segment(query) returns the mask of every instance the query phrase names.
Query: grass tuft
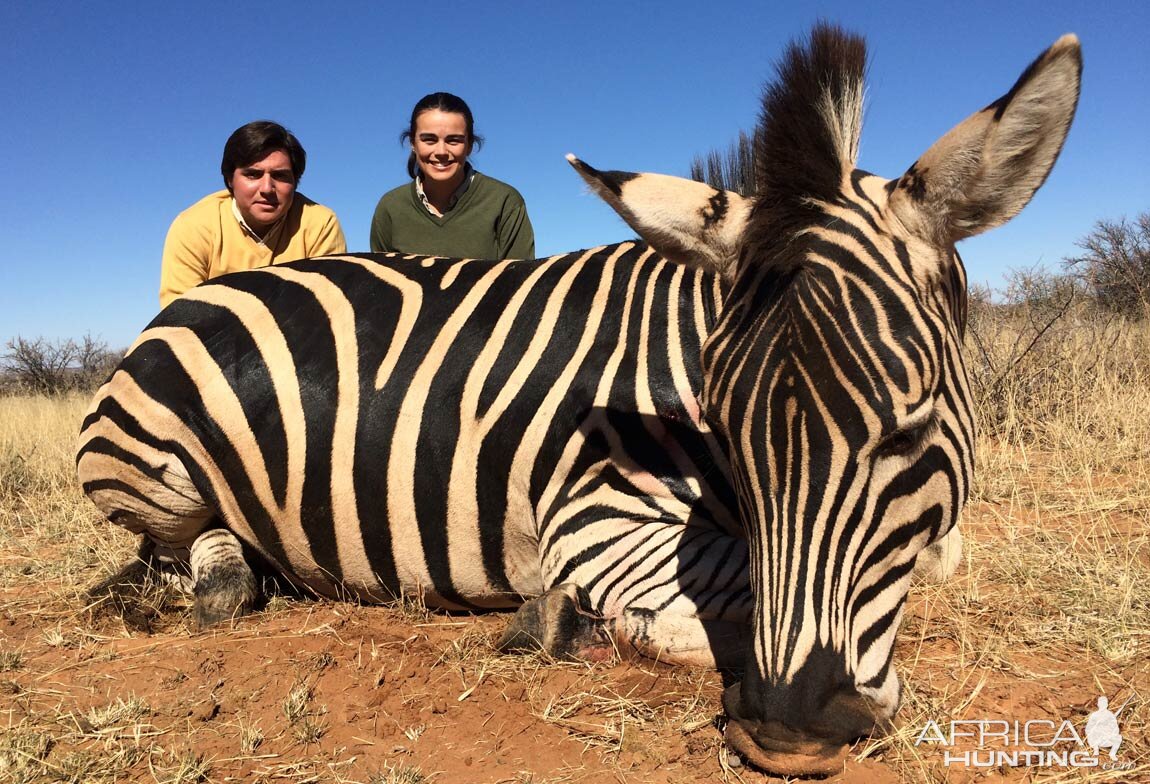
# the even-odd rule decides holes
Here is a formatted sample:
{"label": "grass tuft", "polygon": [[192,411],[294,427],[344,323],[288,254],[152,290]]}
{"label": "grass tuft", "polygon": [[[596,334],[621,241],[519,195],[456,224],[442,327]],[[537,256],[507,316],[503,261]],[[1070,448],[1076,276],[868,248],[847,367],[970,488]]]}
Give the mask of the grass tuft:
{"label": "grass tuft", "polygon": [[431,780],[417,768],[406,764],[388,765],[383,771],[373,774],[368,780],[368,784],[426,784]]}

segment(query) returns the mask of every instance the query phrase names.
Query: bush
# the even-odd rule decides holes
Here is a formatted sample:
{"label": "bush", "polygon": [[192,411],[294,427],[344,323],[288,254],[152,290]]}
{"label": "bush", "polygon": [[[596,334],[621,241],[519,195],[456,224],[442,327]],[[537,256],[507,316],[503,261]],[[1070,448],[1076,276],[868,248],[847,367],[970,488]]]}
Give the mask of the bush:
{"label": "bush", "polygon": [[5,352],[0,359],[0,370],[3,374],[3,386],[5,390],[46,394],[56,394],[74,390],[92,390],[114,370],[124,353],[111,351],[104,341],[86,335],[78,342],[70,339],[53,341],[40,337],[32,340],[17,336],[7,342]]}
{"label": "bush", "polygon": [[1117,221],[1098,220],[1092,232],[1076,244],[1086,252],[1081,256],[1068,258],[1063,261],[1087,287],[1100,306],[1111,312],[1134,318],[1150,316],[1150,212],[1143,212],[1132,224],[1124,218]]}
{"label": "bush", "polygon": [[740,132],[739,136],[724,153],[713,149],[705,156],[696,156],[690,165],[690,177],[696,181],[703,182],[715,188],[736,192],[744,196],[753,196],[755,191],[755,152],[753,139],[744,132]]}
{"label": "bush", "polygon": [[1077,278],[1034,269],[1010,272],[1006,288],[995,303],[987,290],[971,291],[966,355],[979,428],[985,435],[1030,443],[1044,433],[1048,422],[1073,420],[1081,415],[1084,401],[1106,398],[1110,389],[1150,384],[1150,354],[1147,350],[1150,322],[1131,319],[1099,307]]}

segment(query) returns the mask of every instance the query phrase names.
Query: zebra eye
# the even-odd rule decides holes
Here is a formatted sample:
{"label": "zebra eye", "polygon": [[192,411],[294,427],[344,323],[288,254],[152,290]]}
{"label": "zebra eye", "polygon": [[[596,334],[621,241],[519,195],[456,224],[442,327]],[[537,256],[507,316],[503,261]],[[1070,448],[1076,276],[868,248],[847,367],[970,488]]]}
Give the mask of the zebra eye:
{"label": "zebra eye", "polygon": [[927,434],[935,423],[934,417],[920,424],[898,430],[883,439],[876,451],[876,457],[895,457],[904,456],[914,451],[924,441]]}

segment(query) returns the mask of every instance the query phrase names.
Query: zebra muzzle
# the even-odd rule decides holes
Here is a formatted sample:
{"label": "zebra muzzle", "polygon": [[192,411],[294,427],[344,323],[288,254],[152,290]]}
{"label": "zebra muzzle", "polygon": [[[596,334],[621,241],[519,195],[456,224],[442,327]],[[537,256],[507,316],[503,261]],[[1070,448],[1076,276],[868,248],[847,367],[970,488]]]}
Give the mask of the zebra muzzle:
{"label": "zebra muzzle", "polygon": [[724,691],[723,704],[729,718],[724,734],[724,740],[743,760],[760,769],[779,776],[824,776],[842,772],[849,747],[846,743],[826,740],[791,728],[779,721],[772,720],[764,721],[744,718],[741,714],[741,684],[736,683]]}

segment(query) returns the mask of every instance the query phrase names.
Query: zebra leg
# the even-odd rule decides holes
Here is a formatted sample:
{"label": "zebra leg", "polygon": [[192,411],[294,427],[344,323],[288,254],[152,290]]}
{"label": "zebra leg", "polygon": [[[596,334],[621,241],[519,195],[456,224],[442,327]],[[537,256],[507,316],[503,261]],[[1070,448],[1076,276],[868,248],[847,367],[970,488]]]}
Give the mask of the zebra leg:
{"label": "zebra leg", "polygon": [[156,544],[149,538],[143,535],[136,555],[128,561],[114,574],[90,587],[84,594],[90,605],[105,604],[115,609],[120,615],[125,617],[134,612],[135,600],[141,598],[149,586],[156,583],[161,573],[161,565],[156,556]]}
{"label": "zebra leg", "polygon": [[[554,586],[542,596],[521,607],[500,646],[502,650],[529,648],[545,650],[555,655],[597,659],[613,653],[636,654],[669,662],[714,667],[736,666],[742,661],[752,603],[746,542],[714,529],[671,523],[617,519],[597,521],[550,544],[545,560],[544,583],[549,574],[568,574],[570,582]],[[587,541],[608,541],[613,544],[587,558]]]}
{"label": "zebra leg", "polygon": [[[84,490],[99,510],[112,522],[135,534],[144,534],[139,554],[115,574],[89,590],[89,597],[96,598],[137,589],[158,575],[164,583],[174,584],[186,592],[192,590],[187,564],[189,545],[217,518],[192,481],[184,465],[170,453],[146,446],[126,435],[107,418],[95,420],[83,433],[77,466],[77,476]],[[124,455],[137,454],[136,458],[128,459]]]}
{"label": "zebra leg", "polygon": [[125,563],[116,573],[86,590],[85,596],[89,609],[110,610],[130,625],[148,630],[160,614],[164,593],[156,591],[163,586],[171,586],[184,593],[191,592],[191,580],[185,559],[175,558],[149,537],[143,536],[136,556]]}
{"label": "zebra leg", "polygon": [[500,652],[520,652],[543,651],[557,658],[597,661],[609,659],[615,654],[636,655],[661,661],[715,669],[740,666],[750,630],[746,624],[720,620],[708,620],[645,609],[627,609],[617,618],[605,618],[586,609],[590,601],[586,590],[569,583],[557,586],[520,607],[497,646]]}
{"label": "zebra leg", "polygon": [[202,629],[223,621],[237,618],[252,612],[259,597],[255,576],[244,558],[242,546],[236,536],[224,527],[210,528],[198,536],[192,544],[190,554],[194,600],[193,618],[197,628]]}
{"label": "zebra leg", "polygon": [[952,576],[961,562],[963,541],[959,527],[956,523],[948,533],[922,550],[917,556],[913,574],[919,582],[938,583],[944,582]]}
{"label": "zebra leg", "polygon": [[618,648],[623,652],[670,663],[713,669],[742,667],[751,632],[748,624],[721,620],[684,616],[641,609],[627,609],[621,618],[616,619],[614,634]]}
{"label": "zebra leg", "polygon": [[113,522],[133,532],[146,535],[140,555],[111,578],[97,585],[90,594],[98,598],[113,593],[128,594],[154,571],[165,577],[172,575],[182,589],[194,593],[194,623],[199,629],[251,612],[258,597],[255,576],[245,561],[239,540],[222,525],[195,485],[185,465],[171,453],[149,446],[125,434],[111,419],[105,417],[94,420],[82,434],[77,466],[78,477],[93,502]]}

